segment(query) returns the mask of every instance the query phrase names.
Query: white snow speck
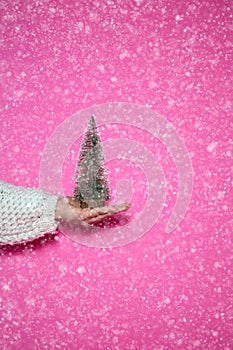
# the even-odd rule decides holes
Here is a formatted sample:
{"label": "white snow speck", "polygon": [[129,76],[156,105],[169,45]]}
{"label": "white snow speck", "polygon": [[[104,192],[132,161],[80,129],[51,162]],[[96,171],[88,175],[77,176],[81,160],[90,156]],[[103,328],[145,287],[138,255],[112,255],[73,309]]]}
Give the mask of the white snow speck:
{"label": "white snow speck", "polygon": [[52,13],[56,13],[56,9],[52,7],[50,9],[49,7],[49,12]]}
{"label": "white snow speck", "polygon": [[170,340],[171,339],[175,339],[175,335],[174,332],[171,332],[169,335]]}
{"label": "white snow speck", "polygon": [[175,18],[176,20],[177,21],[182,21],[183,19],[183,17],[182,16],[178,14],[178,16],[177,14]]}
{"label": "white snow speck", "polygon": [[218,191],[218,195],[217,198],[219,199],[223,199],[225,196],[225,191]]}
{"label": "white snow speck", "polygon": [[149,81],[148,86],[149,84],[149,88],[155,88],[157,85],[157,83],[153,81]]}
{"label": "white snow speck", "polygon": [[100,72],[104,73],[105,69],[103,65],[98,65],[97,68],[98,68]]}
{"label": "white snow speck", "polygon": [[127,57],[130,57],[130,55],[128,51],[126,50],[125,50],[119,55],[121,56],[119,56],[121,60],[122,60]]}
{"label": "white snow speck", "polygon": [[110,80],[113,82],[116,82],[118,80],[117,77],[113,76],[113,78],[112,76]]}
{"label": "white snow speck", "polygon": [[82,22],[78,22],[75,26],[76,31],[75,29],[76,33],[82,31],[84,28],[84,23]]}
{"label": "white snow speck", "polygon": [[10,286],[8,284],[4,284],[3,286],[3,290],[8,291],[6,290],[10,290]]}
{"label": "white snow speck", "polygon": [[195,340],[193,344],[196,348],[197,347],[200,345],[200,341],[199,340]]}
{"label": "white snow speck", "polygon": [[222,266],[220,262],[218,261],[217,260],[214,264],[214,268],[220,268]]}
{"label": "white snow speck", "polygon": [[164,301],[166,303],[164,304],[169,304],[171,301],[169,297],[166,297]]}
{"label": "white snow speck", "polygon": [[215,337],[218,337],[218,331],[212,331],[212,335]]}
{"label": "white snow speck", "polygon": [[214,141],[210,143],[207,147],[207,151],[211,153],[212,152],[213,152],[217,145],[217,142]]}
{"label": "white snow speck", "polygon": [[143,2],[143,0],[135,0],[137,6],[140,6]]}
{"label": "white snow speck", "polygon": [[76,271],[80,274],[82,274],[86,272],[86,268],[83,266],[79,266],[81,267],[78,267]]}

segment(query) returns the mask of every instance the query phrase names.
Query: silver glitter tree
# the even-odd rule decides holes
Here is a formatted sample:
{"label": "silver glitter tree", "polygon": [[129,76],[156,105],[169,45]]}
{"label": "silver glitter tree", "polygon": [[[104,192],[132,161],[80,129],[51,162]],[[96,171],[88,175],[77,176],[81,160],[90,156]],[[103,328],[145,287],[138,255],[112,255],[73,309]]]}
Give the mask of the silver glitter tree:
{"label": "silver glitter tree", "polygon": [[107,178],[107,174],[104,167],[104,157],[101,140],[98,132],[96,124],[94,115],[92,115],[88,125],[88,128],[85,134],[83,143],[82,143],[78,161],[77,166],[75,178],[74,199],[80,202],[82,208],[89,207],[93,208],[105,205],[105,201],[109,199],[109,192],[110,192]]}

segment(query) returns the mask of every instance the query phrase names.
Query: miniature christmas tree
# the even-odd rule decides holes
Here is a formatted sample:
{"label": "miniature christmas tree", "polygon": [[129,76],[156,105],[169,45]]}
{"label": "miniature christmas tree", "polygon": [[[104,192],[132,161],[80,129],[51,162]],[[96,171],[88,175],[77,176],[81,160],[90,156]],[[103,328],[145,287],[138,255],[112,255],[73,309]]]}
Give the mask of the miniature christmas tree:
{"label": "miniature christmas tree", "polygon": [[106,172],[104,168],[104,156],[100,137],[98,133],[94,115],[92,115],[88,125],[88,128],[85,134],[83,143],[82,143],[78,161],[75,179],[74,199],[80,202],[82,208],[87,207],[93,208],[105,205],[105,201],[109,199],[109,187]]}

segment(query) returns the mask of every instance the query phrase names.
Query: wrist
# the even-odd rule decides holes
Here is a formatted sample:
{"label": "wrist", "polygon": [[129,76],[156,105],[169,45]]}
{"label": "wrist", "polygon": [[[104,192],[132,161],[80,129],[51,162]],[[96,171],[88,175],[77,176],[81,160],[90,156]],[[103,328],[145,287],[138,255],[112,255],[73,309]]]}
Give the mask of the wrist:
{"label": "wrist", "polygon": [[57,202],[57,203],[55,211],[55,217],[56,221],[60,222],[65,219],[66,214],[68,207],[68,202],[69,204],[67,197],[60,197]]}

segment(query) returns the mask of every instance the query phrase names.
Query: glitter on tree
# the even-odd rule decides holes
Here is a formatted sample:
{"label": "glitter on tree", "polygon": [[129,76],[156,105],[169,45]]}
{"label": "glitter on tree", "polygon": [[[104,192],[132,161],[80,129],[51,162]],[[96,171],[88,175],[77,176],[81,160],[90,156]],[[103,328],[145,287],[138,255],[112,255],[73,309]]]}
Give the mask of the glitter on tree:
{"label": "glitter on tree", "polygon": [[92,115],[88,125],[81,148],[77,165],[76,173],[75,178],[74,199],[80,202],[81,208],[90,207],[97,207],[105,205],[105,201],[110,198],[109,193],[110,191],[107,177],[107,173],[104,167],[104,155],[101,140],[97,128],[94,115]]}

